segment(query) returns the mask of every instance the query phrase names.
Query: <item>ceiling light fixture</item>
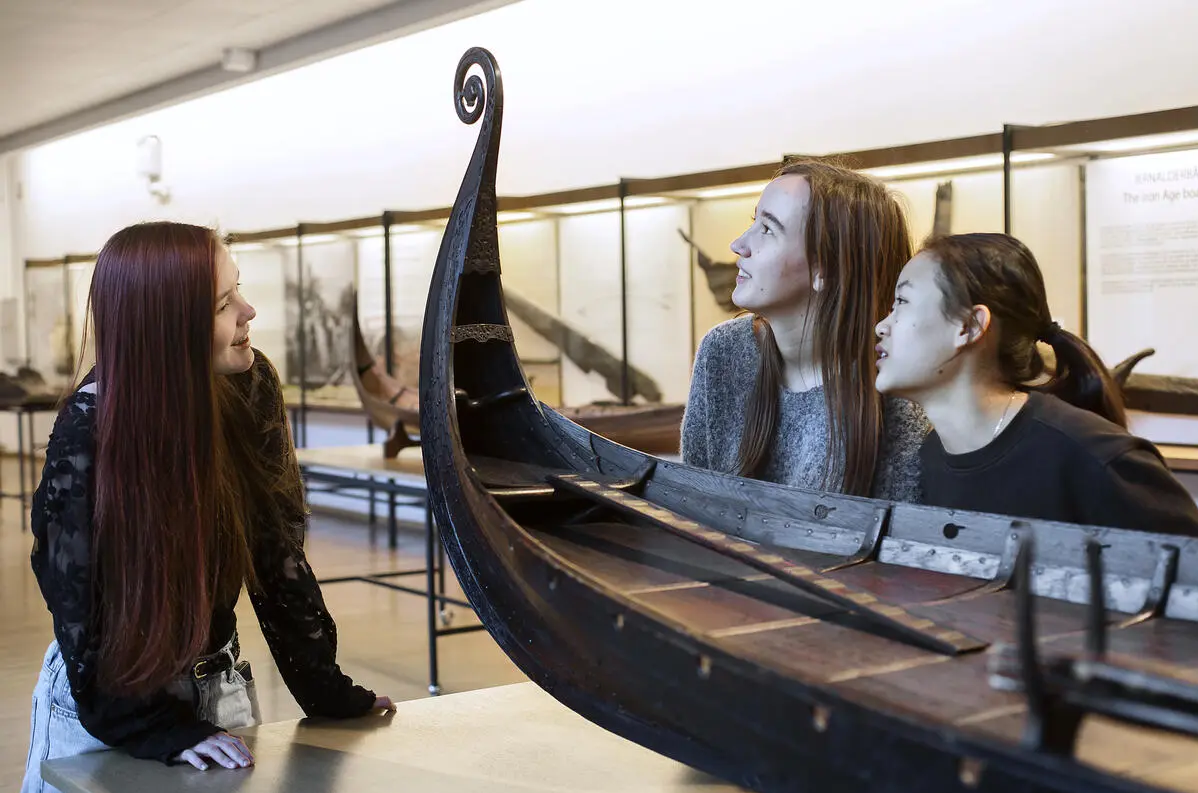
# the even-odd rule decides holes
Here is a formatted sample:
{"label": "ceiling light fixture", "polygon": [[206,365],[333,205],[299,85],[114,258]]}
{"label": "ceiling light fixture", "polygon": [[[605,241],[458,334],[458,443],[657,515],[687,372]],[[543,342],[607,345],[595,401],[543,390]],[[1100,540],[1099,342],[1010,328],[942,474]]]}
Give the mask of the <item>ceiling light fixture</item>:
{"label": "ceiling light fixture", "polygon": [[[963,172],[1001,168],[1003,164],[1002,154],[992,154],[972,157],[967,157],[935,161],[865,169],[864,172],[881,179],[894,179],[921,176],[929,176]],[[1055,154],[1044,152],[1017,152],[1011,154],[1011,163],[1016,164],[1039,162],[1055,159]]]}
{"label": "ceiling light fixture", "polygon": [[145,179],[148,192],[161,204],[169,203],[172,195],[169,187],[161,183],[162,171],[162,140],[156,135],[145,135],[137,141],[137,175]]}
{"label": "ceiling light fixture", "polygon": [[1094,153],[1114,153],[1147,152],[1172,148],[1182,148],[1198,145],[1198,130],[1185,131],[1107,140],[1059,147],[1064,150]]}

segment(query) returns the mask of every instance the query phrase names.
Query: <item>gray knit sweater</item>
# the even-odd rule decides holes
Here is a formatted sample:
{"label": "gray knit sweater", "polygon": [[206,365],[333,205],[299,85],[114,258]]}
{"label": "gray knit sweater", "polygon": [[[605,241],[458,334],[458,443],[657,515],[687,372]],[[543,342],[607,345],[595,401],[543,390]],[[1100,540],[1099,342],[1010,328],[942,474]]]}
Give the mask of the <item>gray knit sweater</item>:
{"label": "gray knit sweater", "polygon": [[[759,352],[752,328],[752,316],[730,319],[713,327],[701,341],[694,365],[688,401],[682,425],[681,454],[686,464],[734,474],[744,420],[758,365]],[[793,486],[818,489],[825,473],[829,429],[823,387],[817,387],[803,393],[783,389],[778,436],[761,479]],[[931,428],[921,408],[906,400],[888,397],[884,401],[884,431],[872,495],[877,498],[919,502],[919,448]]]}

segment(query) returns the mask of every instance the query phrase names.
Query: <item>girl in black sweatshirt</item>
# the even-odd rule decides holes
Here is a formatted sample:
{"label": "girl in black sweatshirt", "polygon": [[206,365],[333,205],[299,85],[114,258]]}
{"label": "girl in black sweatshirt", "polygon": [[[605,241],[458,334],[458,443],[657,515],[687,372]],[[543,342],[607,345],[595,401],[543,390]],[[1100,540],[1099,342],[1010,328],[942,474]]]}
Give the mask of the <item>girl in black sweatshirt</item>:
{"label": "girl in black sweatshirt", "polygon": [[[1100,359],[1082,339],[1060,328],[1049,313],[1042,274],[1032,253],[1019,240],[1005,234],[981,233],[938,237],[926,243],[900,274],[891,313],[879,324],[877,389],[883,393],[905,397],[921,405],[935,429],[920,448],[923,503],[941,507],[1173,534],[1198,535],[1198,505],[1167,468],[1155,445],[1128,433],[1121,397]],[[1031,386],[1046,370],[1036,345],[1038,340],[1053,347],[1057,371],[1045,382]]]}

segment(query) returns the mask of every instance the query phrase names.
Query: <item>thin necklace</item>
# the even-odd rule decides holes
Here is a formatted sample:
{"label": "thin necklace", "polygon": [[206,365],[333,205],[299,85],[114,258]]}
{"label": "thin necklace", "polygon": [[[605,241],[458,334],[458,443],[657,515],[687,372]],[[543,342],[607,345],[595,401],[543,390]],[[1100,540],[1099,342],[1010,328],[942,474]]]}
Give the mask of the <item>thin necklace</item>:
{"label": "thin necklace", "polygon": [[1013,390],[1005,408],[993,432],[992,439],[996,438],[1009,409],[1018,391],[1017,390]]}

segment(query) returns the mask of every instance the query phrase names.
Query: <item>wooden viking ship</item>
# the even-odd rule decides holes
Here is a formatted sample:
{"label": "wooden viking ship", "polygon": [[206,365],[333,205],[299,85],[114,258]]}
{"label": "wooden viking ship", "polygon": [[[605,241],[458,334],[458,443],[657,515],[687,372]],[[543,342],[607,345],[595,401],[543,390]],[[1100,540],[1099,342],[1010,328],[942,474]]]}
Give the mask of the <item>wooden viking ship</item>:
{"label": "wooden viking ship", "polygon": [[709,290],[715,299],[720,308],[727,312],[736,312],[739,308],[732,302],[732,293],[736,285],[736,279],[739,268],[737,262],[716,262],[680,228],[679,233],[682,238],[696,253],[696,262],[704,274]]}
{"label": "wooden viking ship", "polygon": [[495,184],[503,103],[501,76],[490,52],[472,48],[458,64],[453,91],[458,116],[481,129],[436,261],[423,328],[420,377],[422,451],[432,510],[455,573],[488,632],[527,676],[584,718],[646,747],[747,788],[762,791],[1198,791],[1198,540],[1170,536],[959,512],[797,489],[710,472],[647,456],[592,433],[532,398],[517,355],[503,297],[497,240]]}
{"label": "wooden viking ship", "polygon": [[1147,348],[1125,359],[1112,368],[1112,375],[1122,390],[1125,407],[1146,412],[1198,415],[1198,378],[1139,373],[1133,371],[1135,366],[1142,360],[1155,354],[1155,349]]}
{"label": "wooden viking ship", "polygon": [[354,364],[351,369],[353,382],[364,410],[373,424],[389,432],[384,444],[384,455],[388,458],[394,458],[402,448],[418,444],[419,440],[410,433],[410,428],[419,426],[419,396],[417,391],[404,385],[388,374],[385,367],[371,354],[361,331],[357,307],[357,294],[355,290],[353,302],[351,353]]}
{"label": "wooden viking ship", "polygon": [[[354,298],[352,345],[352,380],[364,410],[373,423],[390,433],[384,443],[384,456],[394,458],[402,448],[419,444],[419,402],[418,392],[394,379],[369,350],[359,326],[356,292]],[[650,454],[676,454],[679,450],[680,429],[684,408],[681,404],[593,404],[561,409],[563,413],[599,435]],[[591,361],[596,357],[589,348],[596,346],[572,332],[562,334],[572,347],[592,352]],[[634,381],[641,391],[657,388],[646,382],[646,376],[633,370]]]}

